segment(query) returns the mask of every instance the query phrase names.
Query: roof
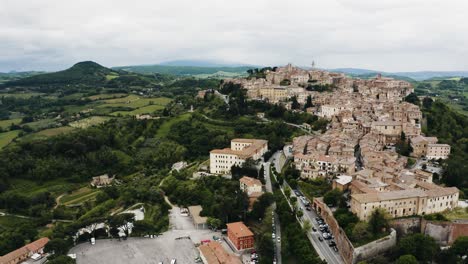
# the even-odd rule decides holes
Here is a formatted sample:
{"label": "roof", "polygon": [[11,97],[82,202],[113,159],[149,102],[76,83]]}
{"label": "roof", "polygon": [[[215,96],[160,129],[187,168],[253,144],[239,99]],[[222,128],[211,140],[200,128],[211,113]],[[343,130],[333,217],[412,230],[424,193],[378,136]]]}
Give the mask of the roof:
{"label": "roof", "polygon": [[237,138],[230,141],[232,142],[247,143],[251,143],[251,145],[247,146],[241,150],[234,150],[230,148],[218,149],[211,150],[210,153],[219,154],[237,155],[241,158],[249,158],[251,157],[267,144],[268,142],[267,140],[255,139],[251,139]]}
{"label": "roof", "polygon": [[374,126],[395,126],[402,125],[402,123],[398,121],[392,121],[388,120],[390,121],[376,121],[371,124]]}
{"label": "roof", "polygon": [[202,207],[203,206],[197,205],[193,206],[189,206],[188,208],[189,212],[192,217],[194,222],[197,224],[205,224],[207,221],[207,217],[204,217],[200,216],[200,212],[203,210]]}
{"label": "roof", "polygon": [[403,190],[384,192],[380,192],[361,194],[352,194],[352,198],[362,203],[374,202],[391,200],[402,199],[412,198],[419,197],[425,197],[427,196],[426,192],[420,189],[406,189],[408,190]]}
{"label": "roof", "polygon": [[230,254],[222,247],[220,243],[211,241],[213,242],[210,242],[199,246],[199,250],[206,260],[208,264],[242,264],[242,263],[239,258],[232,254]]}
{"label": "roof", "polygon": [[343,185],[345,185],[351,182],[352,181],[352,177],[350,176],[345,175],[341,175],[340,177],[339,175],[335,181],[340,184]]}
{"label": "roof", "polygon": [[242,222],[233,222],[235,223],[231,223],[227,224],[227,229],[235,234],[236,237],[243,237],[252,236],[254,235],[246,225]]}
{"label": "roof", "polygon": [[254,185],[261,186],[262,186],[262,184],[260,180],[246,176],[243,176],[239,181],[246,185],[250,187],[251,186],[256,186]]}
{"label": "roof", "polygon": [[49,241],[48,237],[43,237],[26,245],[7,254],[3,256],[0,256],[0,262],[1,264],[5,263],[9,263],[11,261],[23,257],[21,256],[29,255],[30,252],[36,252],[43,248]]}

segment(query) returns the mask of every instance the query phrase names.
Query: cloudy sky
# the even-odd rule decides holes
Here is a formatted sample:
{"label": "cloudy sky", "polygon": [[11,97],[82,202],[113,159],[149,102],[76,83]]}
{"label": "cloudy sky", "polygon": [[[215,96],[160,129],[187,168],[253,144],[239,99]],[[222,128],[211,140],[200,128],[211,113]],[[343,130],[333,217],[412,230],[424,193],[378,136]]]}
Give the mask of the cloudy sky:
{"label": "cloudy sky", "polygon": [[291,62],[298,65],[309,65],[313,59],[318,67],[327,68],[349,67],[393,71],[442,70],[468,70],[468,1],[464,0],[278,0],[133,0],[82,0],[78,1],[58,0],[0,0],[0,71],[21,70],[56,70],[66,68],[78,61],[92,60],[107,66],[115,66],[141,64],[155,64],[163,61],[195,59],[265,65],[281,65]]}

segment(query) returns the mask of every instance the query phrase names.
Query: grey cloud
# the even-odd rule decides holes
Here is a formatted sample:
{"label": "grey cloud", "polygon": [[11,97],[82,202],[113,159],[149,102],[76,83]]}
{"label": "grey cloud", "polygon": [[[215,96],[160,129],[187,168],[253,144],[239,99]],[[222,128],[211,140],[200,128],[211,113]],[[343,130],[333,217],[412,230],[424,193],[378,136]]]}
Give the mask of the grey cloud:
{"label": "grey cloud", "polygon": [[467,56],[468,52],[468,26],[465,19],[468,2],[463,0],[436,1],[432,0],[291,0],[287,1],[269,0],[245,0],[231,1],[209,0],[192,1],[186,0],[140,0],[136,1],[108,0],[92,1],[24,0],[18,1],[0,0],[0,71],[19,70],[55,70],[65,68],[80,60],[93,60],[107,66],[156,63],[167,60],[186,59],[201,59],[238,62],[252,64],[275,65],[290,62],[301,65],[309,65],[313,59],[322,67],[357,67],[393,71],[438,70],[468,70]]}

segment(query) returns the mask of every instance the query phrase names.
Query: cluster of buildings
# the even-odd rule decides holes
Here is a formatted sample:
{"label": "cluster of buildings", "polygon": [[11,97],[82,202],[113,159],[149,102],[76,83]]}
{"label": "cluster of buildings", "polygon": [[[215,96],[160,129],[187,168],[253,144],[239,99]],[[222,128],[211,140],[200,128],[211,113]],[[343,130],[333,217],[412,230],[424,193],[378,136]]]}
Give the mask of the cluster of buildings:
{"label": "cluster of buildings", "polygon": [[29,259],[33,262],[42,258],[44,254],[44,247],[49,241],[48,237],[44,237],[30,243],[3,256],[0,256],[0,264],[15,264],[20,263]]}
{"label": "cluster of buildings", "polygon": [[[366,220],[375,208],[383,208],[393,217],[428,214],[452,209],[457,206],[459,192],[457,188],[445,188],[432,183],[432,173],[413,168],[408,168],[408,158],[397,153],[394,146],[398,143],[410,144],[413,150],[411,156],[419,158],[424,157],[430,159],[446,159],[450,153],[450,145],[437,143],[437,138],[424,136],[421,132],[422,113],[418,106],[404,101],[405,97],[412,93],[413,89],[410,83],[380,76],[367,80],[350,78],[341,73],[335,73],[319,70],[306,70],[287,65],[266,73],[266,78],[258,79],[242,79],[228,80],[242,85],[251,99],[258,99],[288,105],[291,97],[295,96],[300,104],[304,104],[310,95],[313,107],[305,110],[330,120],[330,126],[324,134],[300,136],[293,140],[292,153],[296,168],[300,170],[302,178],[312,178],[325,177],[334,180],[334,186],[343,190],[351,190],[351,210],[362,220]],[[308,89],[312,85],[326,85],[334,88],[325,92]]]}

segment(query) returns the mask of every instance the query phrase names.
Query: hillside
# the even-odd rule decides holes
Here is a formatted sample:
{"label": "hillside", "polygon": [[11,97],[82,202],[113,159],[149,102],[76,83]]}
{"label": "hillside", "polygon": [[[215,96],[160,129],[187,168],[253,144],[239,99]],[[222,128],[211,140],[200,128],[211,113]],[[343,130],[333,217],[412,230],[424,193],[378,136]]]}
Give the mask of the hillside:
{"label": "hillside", "polygon": [[40,74],[9,82],[4,85],[9,86],[31,86],[54,85],[68,85],[73,84],[96,85],[104,84],[108,80],[108,76],[114,75],[118,76],[118,72],[115,71],[102,66],[92,61],[86,61],[77,63],[70,68],[65,70],[51,73]]}
{"label": "hillside", "polygon": [[[365,78],[369,76],[375,76],[375,74],[380,73],[384,76],[411,81],[418,81],[427,80],[433,78],[442,78],[444,79],[450,77],[468,77],[468,71],[427,71],[405,72],[386,72],[374,70],[354,68],[338,68],[334,69],[329,69],[329,71],[346,73],[347,74],[358,77]],[[409,77],[411,79],[405,79]]]}

